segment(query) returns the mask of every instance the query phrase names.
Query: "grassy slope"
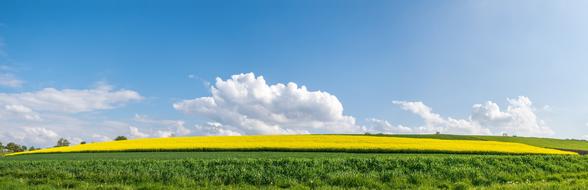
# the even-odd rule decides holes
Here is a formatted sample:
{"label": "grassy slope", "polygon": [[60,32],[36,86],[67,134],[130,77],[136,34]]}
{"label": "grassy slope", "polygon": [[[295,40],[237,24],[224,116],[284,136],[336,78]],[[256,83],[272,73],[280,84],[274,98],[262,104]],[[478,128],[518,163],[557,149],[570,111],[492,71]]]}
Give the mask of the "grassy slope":
{"label": "grassy slope", "polygon": [[408,135],[388,135],[395,137],[425,138],[439,139],[452,140],[481,140],[492,141],[513,142],[526,144],[534,146],[549,148],[559,149],[576,150],[588,151],[588,141],[576,140],[568,140],[547,138],[525,137],[516,137],[494,136],[482,136],[460,135],[447,135],[443,134],[439,135],[421,135],[412,134]]}
{"label": "grassy slope", "polygon": [[[580,156],[537,156],[451,155],[447,154],[423,155],[399,154],[379,156],[365,156],[374,154],[310,153],[314,155],[305,155],[301,153],[252,152],[244,153],[232,152],[228,153],[214,152],[191,154],[195,158],[211,158],[209,159],[169,159],[162,157],[155,159],[139,159],[55,160],[16,160],[0,159],[0,189],[61,189],[65,188],[76,189],[193,189],[217,189],[221,186],[238,189],[248,189],[286,187],[304,189],[315,188],[319,189],[344,188],[399,189],[463,188],[473,187],[494,189],[511,188],[575,188],[580,189],[588,185],[588,157]],[[108,153],[88,153],[84,155],[96,155]],[[61,156],[76,156],[76,154],[61,154]],[[159,154],[177,154],[171,152]],[[138,155],[148,153],[132,153]],[[291,158],[296,155],[303,156]]]}

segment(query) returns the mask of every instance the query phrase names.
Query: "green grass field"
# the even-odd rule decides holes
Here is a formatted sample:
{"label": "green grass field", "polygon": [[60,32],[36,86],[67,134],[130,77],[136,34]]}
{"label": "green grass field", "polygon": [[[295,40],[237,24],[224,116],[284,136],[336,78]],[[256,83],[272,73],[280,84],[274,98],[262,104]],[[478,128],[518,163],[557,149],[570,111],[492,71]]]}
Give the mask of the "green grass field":
{"label": "green grass field", "polygon": [[162,152],[156,153],[137,152],[133,153],[84,153],[28,155],[0,158],[0,189],[192,189],[196,188],[211,189],[225,188],[240,189],[275,188],[313,189],[354,188],[381,189],[437,189],[465,189],[472,187],[487,189],[525,189],[531,187],[536,189],[582,188],[588,186],[588,156],[557,156],[473,155],[431,154],[373,154],[339,153],[265,152]]}

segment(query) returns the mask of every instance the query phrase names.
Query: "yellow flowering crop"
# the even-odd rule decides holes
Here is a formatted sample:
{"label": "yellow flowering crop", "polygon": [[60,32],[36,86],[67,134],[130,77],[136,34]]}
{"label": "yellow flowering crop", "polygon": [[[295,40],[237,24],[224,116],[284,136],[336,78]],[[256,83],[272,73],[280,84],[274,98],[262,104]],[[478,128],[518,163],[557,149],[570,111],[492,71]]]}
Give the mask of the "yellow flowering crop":
{"label": "yellow flowering crop", "polygon": [[75,146],[52,148],[27,152],[14,153],[10,155],[41,153],[89,152],[136,151],[219,151],[224,150],[229,151],[233,150],[252,151],[260,150],[275,151],[322,151],[345,152],[377,152],[382,153],[387,152],[391,153],[398,152],[417,153],[421,152],[450,153],[491,153],[514,154],[576,154],[576,153],[532,146],[518,143],[487,141],[463,140],[448,140],[376,136],[354,135],[274,135],[272,136],[214,136],[192,137],[151,138],[94,143]]}

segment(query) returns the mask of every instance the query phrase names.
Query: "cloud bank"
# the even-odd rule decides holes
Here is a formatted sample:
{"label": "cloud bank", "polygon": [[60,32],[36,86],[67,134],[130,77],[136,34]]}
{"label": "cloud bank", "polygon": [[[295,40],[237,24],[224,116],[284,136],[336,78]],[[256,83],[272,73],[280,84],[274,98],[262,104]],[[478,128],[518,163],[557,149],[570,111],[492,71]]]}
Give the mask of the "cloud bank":
{"label": "cloud bank", "polygon": [[81,141],[80,137],[84,136],[89,140],[99,141],[107,138],[100,134],[87,134],[93,132],[109,132],[118,131],[122,128],[127,126],[118,122],[111,122],[107,120],[102,120],[93,116],[89,117],[84,117],[84,113],[94,112],[93,111],[114,109],[122,106],[128,103],[142,100],[144,98],[140,94],[134,91],[121,89],[116,90],[109,86],[104,84],[90,89],[63,89],[47,88],[32,92],[14,93],[0,93],[0,138],[6,142],[10,141],[29,145],[42,146],[52,146],[60,137],[69,138],[71,142]]}

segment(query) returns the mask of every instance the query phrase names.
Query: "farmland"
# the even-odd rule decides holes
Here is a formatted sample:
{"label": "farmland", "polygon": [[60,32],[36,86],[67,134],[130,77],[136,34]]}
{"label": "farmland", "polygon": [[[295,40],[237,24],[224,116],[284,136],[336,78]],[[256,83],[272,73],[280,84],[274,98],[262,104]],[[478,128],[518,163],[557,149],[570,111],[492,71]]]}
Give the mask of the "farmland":
{"label": "farmland", "polygon": [[[0,189],[220,189],[257,189],[261,188],[324,189],[466,189],[470,188],[487,189],[559,189],[564,188],[579,189],[588,185],[588,157],[569,152],[522,144],[530,141],[518,143],[493,141],[472,136],[431,135],[439,139],[420,136],[314,135],[280,136],[207,137],[184,137],[128,140],[46,149],[0,158]],[[573,149],[564,143],[561,149]],[[553,145],[555,141],[548,141]]]}
{"label": "farmland", "polygon": [[475,140],[446,140],[422,138],[411,138],[350,135],[277,135],[275,136],[240,136],[198,137],[152,138],[87,144],[68,147],[60,147],[12,154],[56,153],[79,152],[153,151],[277,151],[293,151],[302,152],[306,151],[319,152],[351,152],[374,153],[476,153],[499,154],[576,154],[571,152],[533,146],[519,143]]}
{"label": "farmland", "polygon": [[[241,189],[272,188],[324,189],[341,188],[411,189],[416,188],[451,188],[464,189],[471,187],[494,189],[512,188],[516,189],[529,187],[540,188],[556,188],[561,187],[578,188],[588,186],[588,157],[580,156],[550,155],[464,155],[442,154],[387,154],[272,152],[205,152],[193,153],[160,152],[158,153],[137,152],[133,153],[83,153],[23,155],[19,161],[18,156],[0,159],[0,186],[4,189],[58,189],[62,188],[85,189],[189,189],[195,188],[216,189],[220,187]],[[92,156],[103,157],[105,159],[85,159]],[[108,154],[118,154],[113,156],[108,160]],[[131,154],[127,159],[124,154]],[[83,159],[81,155],[89,156]],[[70,160],[63,159],[70,156]]]}

